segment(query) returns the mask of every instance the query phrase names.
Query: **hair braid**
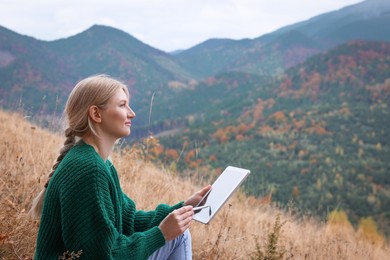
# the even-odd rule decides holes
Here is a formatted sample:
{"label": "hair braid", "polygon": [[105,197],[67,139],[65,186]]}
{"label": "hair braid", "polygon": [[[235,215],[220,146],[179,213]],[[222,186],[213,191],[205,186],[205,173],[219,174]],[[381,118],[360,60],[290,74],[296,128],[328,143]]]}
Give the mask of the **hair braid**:
{"label": "hair braid", "polygon": [[47,188],[50,180],[58,166],[62,160],[68,152],[75,144],[75,135],[74,131],[70,128],[68,128],[65,130],[65,134],[66,138],[64,142],[64,146],[60,149],[60,152],[55,162],[52,167],[52,169],[48,177],[48,179],[44,186],[46,188]]}
{"label": "hair braid", "polygon": [[72,128],[67,128],[65,131],[65,136],[66,138],[64,142],[64,146],[60,149],[60,153],[57,158],[54,164],[53,164],[51,172],[49,174],[48,179],[44,186],[44,187],[39,194],[33,201],[33,205],[29,213],[32,217],[37,218],[39,218],[42,210],[43,204],[43,200],[45,195],[46,189],[48,186],[50,180],[58,166],[62,160],[72,147],[75,145],[76,141],[75,132]]}

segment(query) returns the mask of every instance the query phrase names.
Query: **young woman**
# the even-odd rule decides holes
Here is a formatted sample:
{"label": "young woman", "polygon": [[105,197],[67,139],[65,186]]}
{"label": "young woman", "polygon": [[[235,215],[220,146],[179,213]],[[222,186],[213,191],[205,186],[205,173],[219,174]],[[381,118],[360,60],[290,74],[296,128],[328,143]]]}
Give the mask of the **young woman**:
{"label": "young woman", "polygon": [[126,86],[115,79],[102,75],[87,78],[79,82],[71,92],[65,108],[67,123],[65,134],[66,139],[47,181],[44,188],[34,201],[31,211],[32,216],[41,217],[35,255],[35,259],[56,259],[67,254],[81,253],[80,259],[192,259],[191,237],[187,229],[192,222],[193,208],[212,186],[206,186],[185,201],[172,206],[161,204],[153,211],[138,211],[135,204],[121,189],[116,169],[108,158],[117,139],[130,135],[131,120],[135,117],[135,113],[129,106],[129,94]]}

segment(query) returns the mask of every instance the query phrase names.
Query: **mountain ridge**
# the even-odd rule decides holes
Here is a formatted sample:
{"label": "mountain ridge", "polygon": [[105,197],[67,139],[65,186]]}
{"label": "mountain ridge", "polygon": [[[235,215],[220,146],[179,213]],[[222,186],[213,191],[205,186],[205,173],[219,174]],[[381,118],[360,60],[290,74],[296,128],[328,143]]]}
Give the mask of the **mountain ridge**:
{"label": "mountain ridge", "polygon": [[[199,55],[195,60],[197,65],[202,68],[202,64],[206,69],[202,70],[199,68],[196,74],[199,77],[206,77],[220,72],[224,70],[237,70],[255,73],[260,75],[269,74],[276,75],[285,69],[295,65],[311,56],[327,50],[346,41],[358,39],[365,40],[379,40],[390,41],[390,36],[387,32],[386,25],[390,23],[390,2],[379,0],[369,0],[360,3],[313,17],[305,21],[282,27],[270,33],[251,39],[247,39],[244,46],[239,45],[240,40],[234,40],[238,53],[230,53],[233,51],[228,46],[224,46],[223,42],[220,43],[220,48],[218,52],[212,52],[201,43],[181,53],[176,57],[179,63],[189,70],[194,70],[191,66],[191,55]],[[311,49],[293,62],[284,61],[283,56],[288,50],[282,48],[278,51],[283,54],[277,58],[280,60],[273,64],[270,60],[264,63],[272,69],[267,69],[257,66],[252,57],[257,57],[261,58],[268,55],[272,56],[275,55],[275,44],[279,46],[284,44],[282,35],[292,31],[299,31],[311,40],[306,43],[302,42],[296,45],[296,50],[308,48]],[[369,37],[365,36],[361,30],[353,30],[354,33],[345,34],[345,31],[350,32],[348,25],[353,26],[352,22],[356,22],[360,20],[360,28],[365,26],[367,35],[372,35]],[[232,60],[228,63],[218,64],[219,57],[224,57]],[[378,16],[382,17],[381,23],[378,22],[370,24],[370,19],[375,20]],[[239,60],[246,66],[234,66],[235,60]],[[344,30],[335,31],[335,28],[339,28],[345,25]],[[310,44],[315,42],[317,45]],[[378,32],[376,35],[372,32]],[[241,55],[245,57],[240,59]]]}

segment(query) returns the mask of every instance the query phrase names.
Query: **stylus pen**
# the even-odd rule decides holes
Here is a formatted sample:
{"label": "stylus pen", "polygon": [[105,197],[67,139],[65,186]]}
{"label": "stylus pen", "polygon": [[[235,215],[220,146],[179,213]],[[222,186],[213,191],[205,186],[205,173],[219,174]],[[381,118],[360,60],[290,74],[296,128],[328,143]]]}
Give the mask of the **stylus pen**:
{"label": "stylus pen", "polygon": [[194,206],[193,211],[197,211],[203,209],[204,208],[211,207],[209,205],[205,205],[203,206],[195,207]]}

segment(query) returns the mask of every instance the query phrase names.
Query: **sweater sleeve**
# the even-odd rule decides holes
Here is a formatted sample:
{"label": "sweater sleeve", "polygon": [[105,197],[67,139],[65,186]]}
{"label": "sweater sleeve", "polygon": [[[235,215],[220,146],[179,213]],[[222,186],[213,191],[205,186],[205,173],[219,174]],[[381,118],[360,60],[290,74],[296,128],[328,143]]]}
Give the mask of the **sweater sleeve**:
{"label": "sweater sleeve", "polygon": [[69,252],[83,250],[82,259],[146,259],[156,250],[165,244],[165,240],[161,231],[157,226],[141,232],[136,232],[128,236],[121,234],[117,227],[119,226],[115,204],[120,202],[114,200],[123,194],[116,194],[119,192],[104,169],[104,165],[97,164],[93,167],[80,173],[75,185],[64,185],[61,194],[62,233],[65,246]]}
{"label": "sweater sleeve", "polygon": [[[134,227],[134,232],[141,232],[149,229],[153,227],[158,226],[165,217],[174,210],[182,207],[184,202],[180,202],[172,206],[170,206],[165,204],[161,204],[157,206],[155,210],[150,211],[146,211],[140,210],[135,211]],[[133,214],[131,211],[133,202],[126,194],[123,194],[125,204],[124,211],[124,219]],[[130,221],[124,221],[124,223],[128,223]],[[123,228],[127,231],[126,227]]]}

